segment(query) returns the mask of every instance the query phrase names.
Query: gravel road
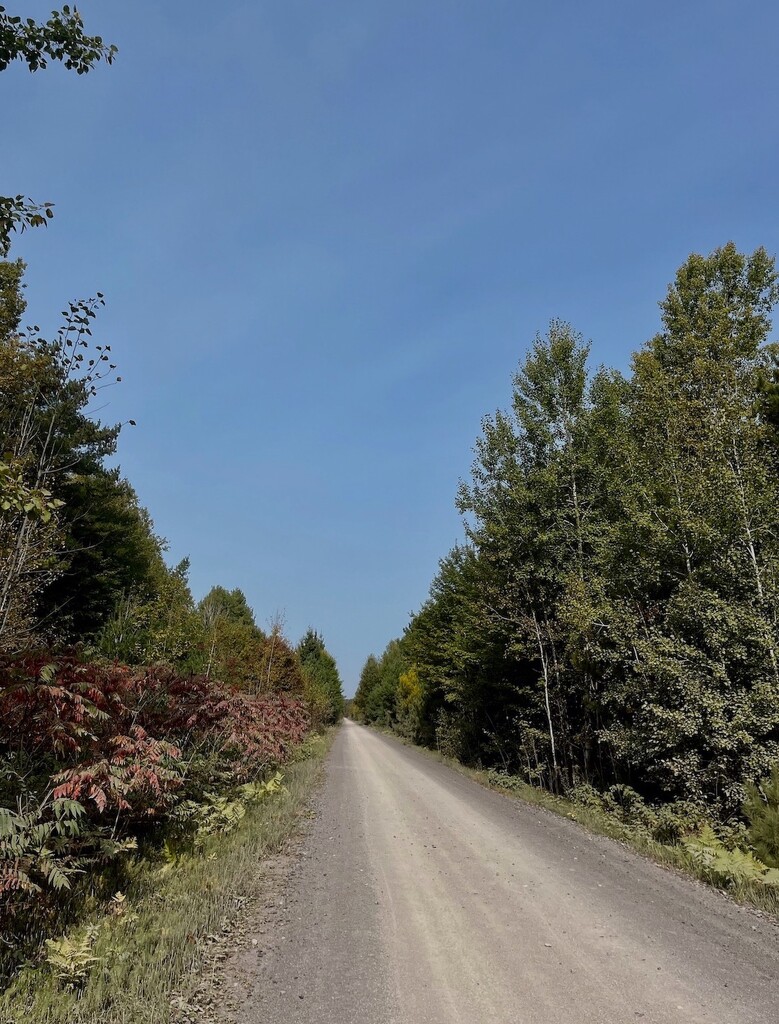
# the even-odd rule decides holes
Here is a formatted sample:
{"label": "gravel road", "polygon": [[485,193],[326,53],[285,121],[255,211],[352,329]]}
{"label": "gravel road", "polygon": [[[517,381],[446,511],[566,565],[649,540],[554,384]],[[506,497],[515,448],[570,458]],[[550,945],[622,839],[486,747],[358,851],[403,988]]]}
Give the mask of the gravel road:
{"label": "gravel road", "polygon": [[574,823],[487,790],[422,753],[347,721],[335,741],[312,827],[284,891],[274,900],[274,914],[240,958],[242,998],[236,1018],[243,1024],[609,1024],[689,1022],[712,1024],[776,1024],[779,1020],[779,929],[771,922],[704,887],[654,865],[612,841],[586,833]]}

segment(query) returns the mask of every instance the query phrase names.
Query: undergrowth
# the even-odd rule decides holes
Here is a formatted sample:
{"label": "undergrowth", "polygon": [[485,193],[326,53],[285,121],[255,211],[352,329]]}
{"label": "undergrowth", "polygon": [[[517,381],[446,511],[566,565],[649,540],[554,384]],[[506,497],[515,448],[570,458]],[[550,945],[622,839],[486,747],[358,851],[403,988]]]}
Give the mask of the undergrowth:
{"label": "undergrowth", "polygon": [[0,986],[8,984],[23,963],[37,958],[46,941],[82,921],[129,883],[135,861],[155,856],[163,844],[170,855],[213,832],[225,832],[239,822],[244,805],[265,794],[262,781],[284,762],[309,731],[310,717],[302,697],[280,692],[249,694],[206,677],[181,676],[163,665],[138,670],[116,663],[83,661],[77,652],[42,652],[19,659],[0,659]]}
{"label": "undergrowth", "polygon": [[197,841],[179,849],[169,849],[161,859],[132,861],[126,890],[115,895],[109,908],[58,939],[48,940],[44,961],[26,965],[0,999],[0,1024],[163,1024],[170,1019],[171,996],[196,970],[210,941],[236,918],[259,890],[262,860],[280,849],[295,830],[308,805],[335,731],[307,739],[266,791],[249,794],[240,811],[221,804],[216,796],[210,811],[203,812],[205,825]]}

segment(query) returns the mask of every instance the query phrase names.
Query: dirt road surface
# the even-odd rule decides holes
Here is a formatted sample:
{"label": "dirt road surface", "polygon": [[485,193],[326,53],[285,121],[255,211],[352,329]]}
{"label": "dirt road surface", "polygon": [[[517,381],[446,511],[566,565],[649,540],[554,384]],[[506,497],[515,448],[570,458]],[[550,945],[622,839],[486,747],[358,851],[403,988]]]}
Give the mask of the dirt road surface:
{"label": "dirt road surface", "polygon": [[487,790],[422,753],[347,721],[335,741],[314,822],[286,888],[273,899],[273,912],[234,966],[239,1024],[619,1024],[776,1024],[779,1020],[779,929],[771,922],[696,883],[654,865],[612,841],[586,833],[574,823]]}

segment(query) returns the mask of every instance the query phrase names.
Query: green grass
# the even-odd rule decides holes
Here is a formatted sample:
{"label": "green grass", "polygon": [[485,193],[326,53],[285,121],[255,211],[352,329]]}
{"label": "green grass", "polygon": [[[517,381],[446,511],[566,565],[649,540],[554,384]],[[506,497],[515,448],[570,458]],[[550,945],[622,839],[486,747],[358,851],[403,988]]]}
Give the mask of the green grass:
{"label": "green grass", "polygon": [[621,843],[662,866],[679,871],[712,887],[741,903],[775,916],[779,916],[779,885],[768,885],[757,880],[748,879],[725,882],[712,876],[712,870],[694,856],[682,845],[661,843],[642,830],[626,823],[602,808],[585,806],[526,783],[517,777],[497,778],[497,773],[484,769],[470,767],[438,751],[419,746],[388,729],[378,728],[380,732],[416,749],[485,787],[574,821],[592,833],[602,835]]}
{"label": "green grass", "polygon": [[[280,851],[299,826],[321,776],[323,760],[336,732],[332,729],[307,741],[292,762],[283,768],[284,790],[250,807],[237,830],[209,840],[201,853],[186,855],[163,867],[158,863],[138,862],[120,912],[87,921],[68,935],[67,959],[74,963],[88,956],[96,959],[85,968],[86,980],[78,991],[69,990],[48,964],[30,964],[0,997],[1,1024],[163,1024],[170,1019],[171,994],[200,966],[211,937],[225,930],[262,888],[262,860]],[[86,937],[89,926],[95,929],[93,939]]]}

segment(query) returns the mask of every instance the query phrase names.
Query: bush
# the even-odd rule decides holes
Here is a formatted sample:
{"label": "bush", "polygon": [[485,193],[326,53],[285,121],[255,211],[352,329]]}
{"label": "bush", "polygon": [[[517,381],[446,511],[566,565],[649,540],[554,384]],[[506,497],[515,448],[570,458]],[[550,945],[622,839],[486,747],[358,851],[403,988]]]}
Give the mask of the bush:
{"label": "bush", "polygon": [[708,822],[708,815],[703,807],[693,802],[680,800],[656,808],[654,825],[651,829],[652,838],[665,845],[677,845],[686,837],[698,834]]}
{"label": "bush", "polygon": [[307,734],[310,719],[302,699],[276,692],[253,697],[205,677],[182,677],[163,667],[134,672],[125,665],[83,662],[73,652],[55,657],[44,653],[0,664],[0,848],[0,977],[8,972],[46,936],[72,919],[84,897],[94,898],[107,867],[143,840],[150,852],[164,843],[167,833],[181,837],[186,823],[193,834],[230,829],[242,815],[243,804],[266,793],[261,779],[285,760]]}
{"label": "bush", "polygon": [[604,806],[602,796],[593,786],[587,783],[580,783],[569,790],[566,794],[567,798],[573,803],[584,808],[603,810]]}
{"label": "bush", "polygon": [[657,823],[657,814],[633,788],[623,784],[617,784],[610,787],[603,795],[603,808],[615,816],[626,825],[651,833]]}
{"label": "bush", "polygon": [[504,770],[492,769],[487,769],[487,777],[490,784],[498,788],[511,792],[523,793],[526,789],[527,785],[522,778],[510,774]]}

